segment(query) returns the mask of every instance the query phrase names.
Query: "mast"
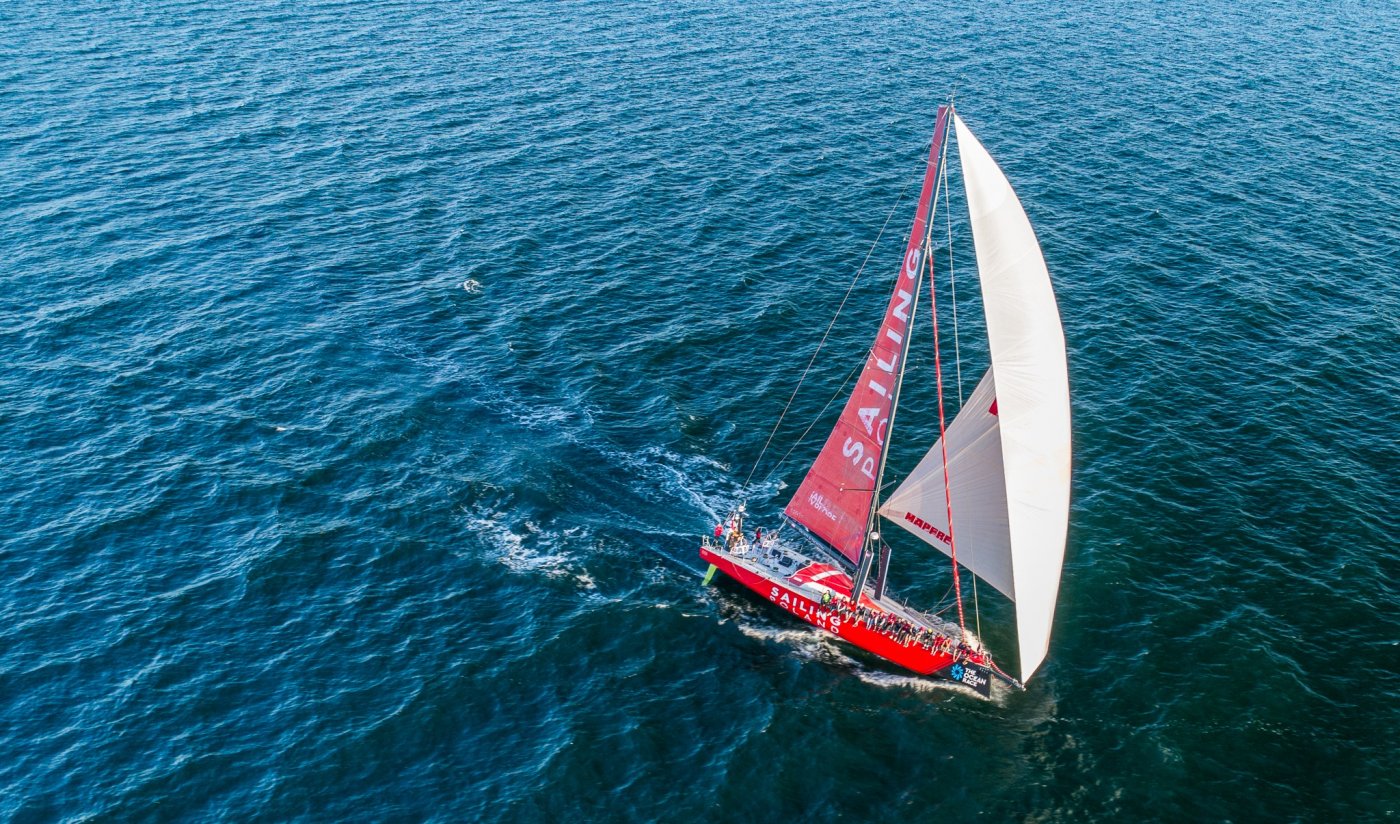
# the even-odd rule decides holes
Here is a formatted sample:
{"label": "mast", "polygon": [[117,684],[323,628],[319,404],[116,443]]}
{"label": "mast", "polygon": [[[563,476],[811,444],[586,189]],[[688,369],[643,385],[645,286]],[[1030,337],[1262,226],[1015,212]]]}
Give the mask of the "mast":
{"label": "mast", "polygon": [[[892,392],[892,398],[885,438],[880,455],[875,484],[875,491],[867,517],[866,535],[852,589],[852,597],[858,602],[873,562],[879,554],[880,541],[876,529],[879,494],[887,461],[899,399],[903,381],[912,334],[905,334],[898,373]],[[923,282],[924,266],[928,259],[926,251],[921,253],[922,260],[919,265],[919,275],[915,285],[909,317],[909,327],[912,332]],[[877,578],[877,590],[883,591],[883,575],[886,566],[883,562]]]}
{"label": "mast", "polygon": [[825,443],[783,513],[852,564],[869,566],[868,549],[873,524],[871,513],[877,498],[877,468],[884,467],[896,382],[901,372],[911,330],[910,313],[926,258],[921,249],[950,119],[950,107],[940,106],[915,217],[885,313],[856,384]]}
{"label": "mast", "polygon": [[[941,347],[937,314],[936,290],[930,275],[931,303],[931,314],[933,333],[935,376],[937,391],[939,435],[938,443],[942,446],[943,483],[948,526],[947,532],[952,571],[952,585],[957,607],[959,627],[965,641],[966,635],[964,608],[961,594],[960,575],[956,547],[952,509],[952,497],[946,447],[947,435],[941,365]],[[931,247],[931,222],[929,243]]]}
{"label": "mast", "polygon": [[[881,555],[879,534],[876,528],[878,520],[879,498],[888,459],[899,399],[902,388],[925,271],[931,269],[929,237],[941,185],[940,171],[945,160],[946,123],[950,109],[949,105],[940,105],[937,112],[936,124],[925,180],[932,176],[934,192],[926,215],[918,214],[907,245],[919,253],[918,275],[913,286],[913,298],[901,351],[898,372],[893,388],[888,421],[880,453],[874,488],[866,520],[865,536],[858,566],[852,589],[852,597],[858,602],[873,563]],[[886,552],[879,565],[876,582],[877,596],[883,593],[889,557]]]}

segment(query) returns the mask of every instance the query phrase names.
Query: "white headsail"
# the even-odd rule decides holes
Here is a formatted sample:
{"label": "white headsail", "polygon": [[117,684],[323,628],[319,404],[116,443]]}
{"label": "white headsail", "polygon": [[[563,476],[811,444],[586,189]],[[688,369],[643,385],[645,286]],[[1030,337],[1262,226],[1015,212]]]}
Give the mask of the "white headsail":
{"label": "white headsail", "polygon": [[[1048,647],[1064,553],[1070,486],[1070,419],[1065,344],[1058,310],[1038,241],[1018,199],[999,167],[956,114],[955,123],[980,277],[992,367],[947,431],[950,491],[959,562],[1016,601],[1021,678],[1025,681],[1043,661]],[[881,510],[885,516],[947,552],[946,541],[933,531],[947,532],[941,445],[937,444]]]}
{"label": "white headsail", "polygon": [[943,445],[940,439],[879,510],[881,515],[901,525],[947,555],[951,555],[951,535],[956,537],[959,563],[1012,599],[1016,598],[1009,533],[1007,501],[993,376],[989,369],[947,430],[947,451],[954,530],[950,531],[947,516],[949,508],[944,486]]}

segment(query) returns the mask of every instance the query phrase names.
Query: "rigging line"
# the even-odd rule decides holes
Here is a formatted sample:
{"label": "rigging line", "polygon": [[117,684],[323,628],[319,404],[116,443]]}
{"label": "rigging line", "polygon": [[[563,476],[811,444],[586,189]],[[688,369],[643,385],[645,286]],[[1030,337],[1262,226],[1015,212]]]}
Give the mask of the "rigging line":
{"label": "rigging line", "polygon": [[[855,574],[851,590],[857,601],[864,590],[872,564],[876,563],[880,554],[878,546],[872,549],[872,540],[879,542],[878,525],[879,493],[888,461],[896,417],[912,339],[911,333],[915,319],[925,270],[932,276],[926,240],[928,227],[936,215],[932,211],[925,213],[925,191],[930,195],[929,208],[935,208],[937,203],[938,171],[937,165],[940,161],[934,154],[943,150],[936,142],[946,140],[947,112],[940,108],[924,171],[918,205],[907,241],[905,261],[901,271],[907,274],[909,249],[920,250],[917,277],[914,284],[901,347],[898,356],[898,370],[888,402],[884,441],[880,446],[879,461],[875,476],[875,494],[871,495],[865,521],[865,533],[862,537]],[[876,599],[883,596],[885,567],[877,566]],[[925,221],[925,239],[917,238],[921,218]]]}
{"label": "rigging line", "polygon": [[890,221],[897,210],[911,182],[907,179],[877,236],[862,262],[828,327],[818,344],[783,410],[765,442],[764,446],[745,480],[742,489],[747,490],[751,480],[804,382],[833,329]]}
{"label": "rigging line", "polygon": [[[941,186],[935,168],[934,185],[929,214],[926,221],[924,252],[920,260],[918,276],[915,286],[912,306],[909,311],[909,326],[900,355],[899,370],[895,383],[886,425],[886,432],[875,487],[878,493],[872,497],[871,506],[867,521],[867,532],[874,531],[879,507],[878,491],[883,488],[883,478],[887,467],[888,455],[894,429],[895,416],[912,345],[912,330],[918,307],[919,294],[922,290],[922,284],[926,272],[931,286],[933,282],[933,261],[927,239],[934,221]],[[946,136],[943,151],[946,156]]]}
{"label": "rigging line", "polygon": [[925,615],[934,616],[939,616],[954,605],[950,602],[945,606],[941,606],[952,592],[951,583],[949,587],[940,598],[935,601],[934,611],[924,613]]}
{"label": "rigging line", "polygon": [[[945,211],[947,227],[947,245],[949,269],[950,297],[954,330],[955,359],[960,413],[965,402],[962,379],[958,323],[953,241],[951,218],[950,190],[947,184],[947,165],[946,161],[947,143],[944,149],[945,157],[943,169],[944,181],[943,190],[945,198]],[[974,614],[977,638],[981,644],[982,634],[980,626],[980,605],[977,576],[974,574],[972,579],[974,600]],[[951,535],[951,512],[950,514],[950,537]]]}
{"label": "rigging line", "polygon": [[[952,514],[950,476],[948,464],[946,419],[944,406],[936,296],[933,277],[930,271],[930,315],[933,327],[935,370],[939,415],[939,444],[941,448],[944,480],[946,513],[947,517],[950,554],[952,564],[953,582],[957,601],[959,625],[965,643],[966,637],[965,615],[961,595],[959,566],[957,560],[954,527]],[[931,225],[927,231],[926,240],[928,252],[927,256],[931,257]]]}
{"label": "rigging line", "polygon": [[[906,331],[899,357],[898,375],[895,380],[885,425],[885,438],[880,453],[875,485],[866,520],[866,534],[863,539],[857,576],[853,579],[852,592],[859,594],[863,591],[870,564],[878,562],[879,548],[870,549],[872,538],[878,541],[878,524],[879,494],[887,467],[895,421],[913,337],[912,333],[925,273],[932,289],[933,277],[933,260],[928,238],[935,220],[939,189],[939,169],[936,165],[931,169],[926,170],[923,183],[925,189],[931,181],[934,189],[925,221],[925,235],[923,239],[917,278],[914,284]],[[934,138],[943,140],[939,160],[932,160],[934,147],[930,145],[930,159],[933,164],[941,164],[946,141],[947,113],[939,112],[944,128],[935,130]],[[878,567],[876,593],[883,593],[885,567]],[[915,243],[919,209],[916,211],[915,223],[910,230],[909,243]]]}
{"label": "rigging line", "polygon": [[945,142],[944,152],[943,179],[943,190],[945,198],[945,214],[947,225],[947,244],[949,267],[950,292],[952,308],[952,317],[954,328],[955,362],[957,377],[960,411],[964,402],[963,383],[961,367],[957,310],[956,285],[954,273],[953,246],[953,238],[951,220],[951,203],[949,199],[950,192],[947,181],[947,168],[946,155],[948,150]]}
{"label": "rigging line", "polygon": [[842,384],[795,442],[764,478],[760,483],[766,484],[803,441],[825,414],[833,402],[844,394],[847,386],[858,371],[865,365],[865,360],[856,363],[845,378]]}

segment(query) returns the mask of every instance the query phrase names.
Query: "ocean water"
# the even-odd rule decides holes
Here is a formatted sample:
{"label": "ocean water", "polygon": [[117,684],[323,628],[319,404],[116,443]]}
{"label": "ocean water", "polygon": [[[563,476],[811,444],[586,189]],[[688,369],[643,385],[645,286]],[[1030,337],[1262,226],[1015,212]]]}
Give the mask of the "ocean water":
{"label": "ocean water", "polygon": [[[7,820],[675,820],[1362,821],[1400,818],[1400,288],[1400,12],[1384,3],[1082,4],[252,2],[232,4],[19,2],[0,9],[0,750],[0,816]],[[830,422],[821,412],[868,344],[896,269],[936,105],[949,97],[1014,182],[1045,248],[1069,342],[1075,454],[1070,539],[1050,658],[1026,690],[986,700],[884,669],[726,584],[702,589],[696,540],[738,500],[772,525]],[[897,539],[893,584],[920,606],[947,604],[948,568],[914,541]],[[871,259],[750,487],[743,483],[867,252]],[[926,377],[912,381],[893,468],[913,466],[929,407]],[[972,251],[958,244],[965,368],[980,374]],[[1008,605],[981,589],[982,632],[1004,662],[1014,660]]]}

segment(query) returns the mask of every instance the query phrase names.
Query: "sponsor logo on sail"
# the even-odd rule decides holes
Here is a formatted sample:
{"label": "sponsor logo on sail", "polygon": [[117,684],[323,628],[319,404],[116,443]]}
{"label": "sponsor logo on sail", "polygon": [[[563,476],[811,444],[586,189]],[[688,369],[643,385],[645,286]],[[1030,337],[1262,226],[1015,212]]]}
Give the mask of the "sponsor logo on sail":
{"label": "sponsor logo on sail", "polygon": [[905,513],[905,520],[913,524],[921,530],[926,532],[932,535],[943,543],[951,546],[951,538],[944,532],[911,513]]}

